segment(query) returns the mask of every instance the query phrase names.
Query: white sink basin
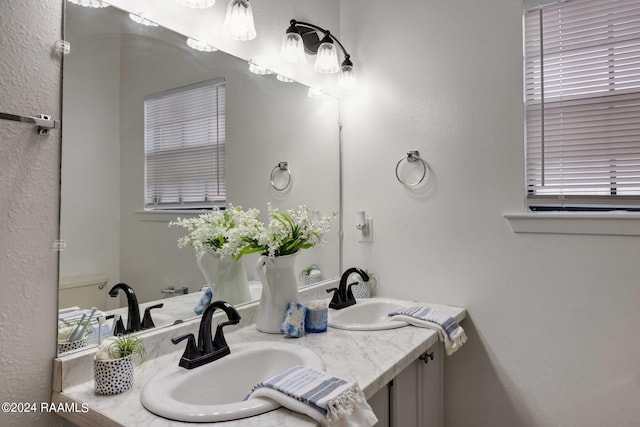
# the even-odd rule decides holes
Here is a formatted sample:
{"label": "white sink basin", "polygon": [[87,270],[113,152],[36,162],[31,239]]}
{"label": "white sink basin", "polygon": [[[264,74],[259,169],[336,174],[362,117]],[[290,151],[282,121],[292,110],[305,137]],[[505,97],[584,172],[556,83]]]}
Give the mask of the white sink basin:
{"label": "white sink basin", "polygon": [[391,320],[388,314],[398,309],[407,307],[395,301],[382,298],[358,299],[356,304],[346,308],[338,310],[329,309],[328,324],[332,328],[352,330],[379,330],[392,329],[407,326],[405,321]]}
{"label": "white sink basin", "polygon": [[264,342],[230,345],[231,354],[203,366],[189,370],[178,366],[177,361],[174,366],[169,366],[163,369],[144,386],[140,400],[144,407],[152,413],[173,420],[192,422],[211,422],[232,420],[261,414],[279,408],[279,404],[269,399],[255,398],[246,401],[242,400],[255,384],[262,380],[267,379],[293,366],[304,365],[321,371],[325,369],[323,360],[313,351],[293,344]]}

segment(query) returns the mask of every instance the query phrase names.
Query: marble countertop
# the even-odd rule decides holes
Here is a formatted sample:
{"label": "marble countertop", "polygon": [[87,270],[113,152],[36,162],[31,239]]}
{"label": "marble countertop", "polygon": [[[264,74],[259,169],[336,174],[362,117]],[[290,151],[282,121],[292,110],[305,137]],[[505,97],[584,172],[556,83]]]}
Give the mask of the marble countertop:
{"label": "marble countertop", "polygon": [[[311,349],[323,358],[328,373],[349,380],[357,381],[367,398],[371,397],[430,347],[438,341],[437,333],[432,330],[410,326],[395,329],[378,331],[352,331],[329,328],[325,333],[311,334],[295,339],[278,334],[265,334],[257,331],[252,324],[225,334],[232,352],[234,344],[261,341],[286,342]],[[149,412],[141,405],[139,398],[144,385],[161,368],[170,364],[177,364],[182,354],[183,346],[176,346],[175,350],[150,360],[136,368],[134,385],[132,389],[115,396],[100,396],[95,394],[92,372],[85,373],[84,380],[72,384],[60,379],[61,387],[51,395],[53,403],[88,404],[88,412],[76,411],[67,412],[62,415],[80,426],[169,426],[193,424],[164,419]],[[315,426],[315,422],[306,416],[298,414],[283,408],[257,416],[233,421],[204,424],[222,427],[233,426],[252,426],[277,425],[282,427]],[[459,321],[466,317],[466,309],[430,303],[425,305],[447,312]],[[168,328],[166,340],[177,334]],[[413,305],[417,303],[410,301],[399,301]],[[88,370],[86,365],[81,370]]]}

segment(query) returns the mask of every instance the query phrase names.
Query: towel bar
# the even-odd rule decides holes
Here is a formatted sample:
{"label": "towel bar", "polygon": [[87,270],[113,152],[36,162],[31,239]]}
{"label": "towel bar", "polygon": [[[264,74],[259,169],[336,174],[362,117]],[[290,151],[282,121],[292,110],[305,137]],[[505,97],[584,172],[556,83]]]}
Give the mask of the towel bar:
{"label": "towel bar", "polygon": [[41,114],[36,117],[16,115],[7,113],[0,113],[0,119],[28,123],[36,125],[38,127],[37,130],[39,135],[48,135],[50,129],[56,128],[60,128],[60,121],[54,120],[48,115]]}

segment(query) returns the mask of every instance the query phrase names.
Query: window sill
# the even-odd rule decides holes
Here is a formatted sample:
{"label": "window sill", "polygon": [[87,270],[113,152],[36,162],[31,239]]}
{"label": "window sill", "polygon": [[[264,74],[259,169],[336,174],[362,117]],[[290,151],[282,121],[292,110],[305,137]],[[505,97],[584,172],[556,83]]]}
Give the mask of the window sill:
{"label": "window sill", "polygon": [[140,221],[157,222],[167,222],[175,221],[178,217],[185,218],[193,217],[205,213],[210,213],[212,210],[144,210],[142,211],[136,211],[136,216]]}
{"label": "window sill", "polygon": [[504,218],[508,221],[514,233],[572,234],[591,235],[611,235],[640,236],[640,213],[618,212],[596,213],[556,212],[550,213],[526,213],[504,214]]}

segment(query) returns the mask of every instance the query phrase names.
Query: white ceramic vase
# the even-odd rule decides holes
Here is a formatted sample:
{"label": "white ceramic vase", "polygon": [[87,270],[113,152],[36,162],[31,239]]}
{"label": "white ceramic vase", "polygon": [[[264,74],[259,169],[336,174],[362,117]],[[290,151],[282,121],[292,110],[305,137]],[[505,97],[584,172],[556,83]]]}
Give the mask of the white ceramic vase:
{"label": "white ceramic vase", "polygon": [[[222,257],[211,251],[207,250],[200,252],[197,256],[197,265],[205,278],[212,291],[212,300],[215,301],[221,300],[234,305],[250,301],[250,297],[249,288],[246,271],[243,262],[234,260],[232,256],[226,256]],[[215,280],[206,264],[211,261],[216,264],[216,273]]]}
{"label": "white ceramic vase", "polygon": [[257,272],[262,284],[262,292],[256,322],[256,327],[259,331],[269,333],[280,333],[280,329],[284,319],[289,302],[298,301],[298,290],[294,268],[297,254],[276,257],[261,256],[258,260],[257,267]]}

